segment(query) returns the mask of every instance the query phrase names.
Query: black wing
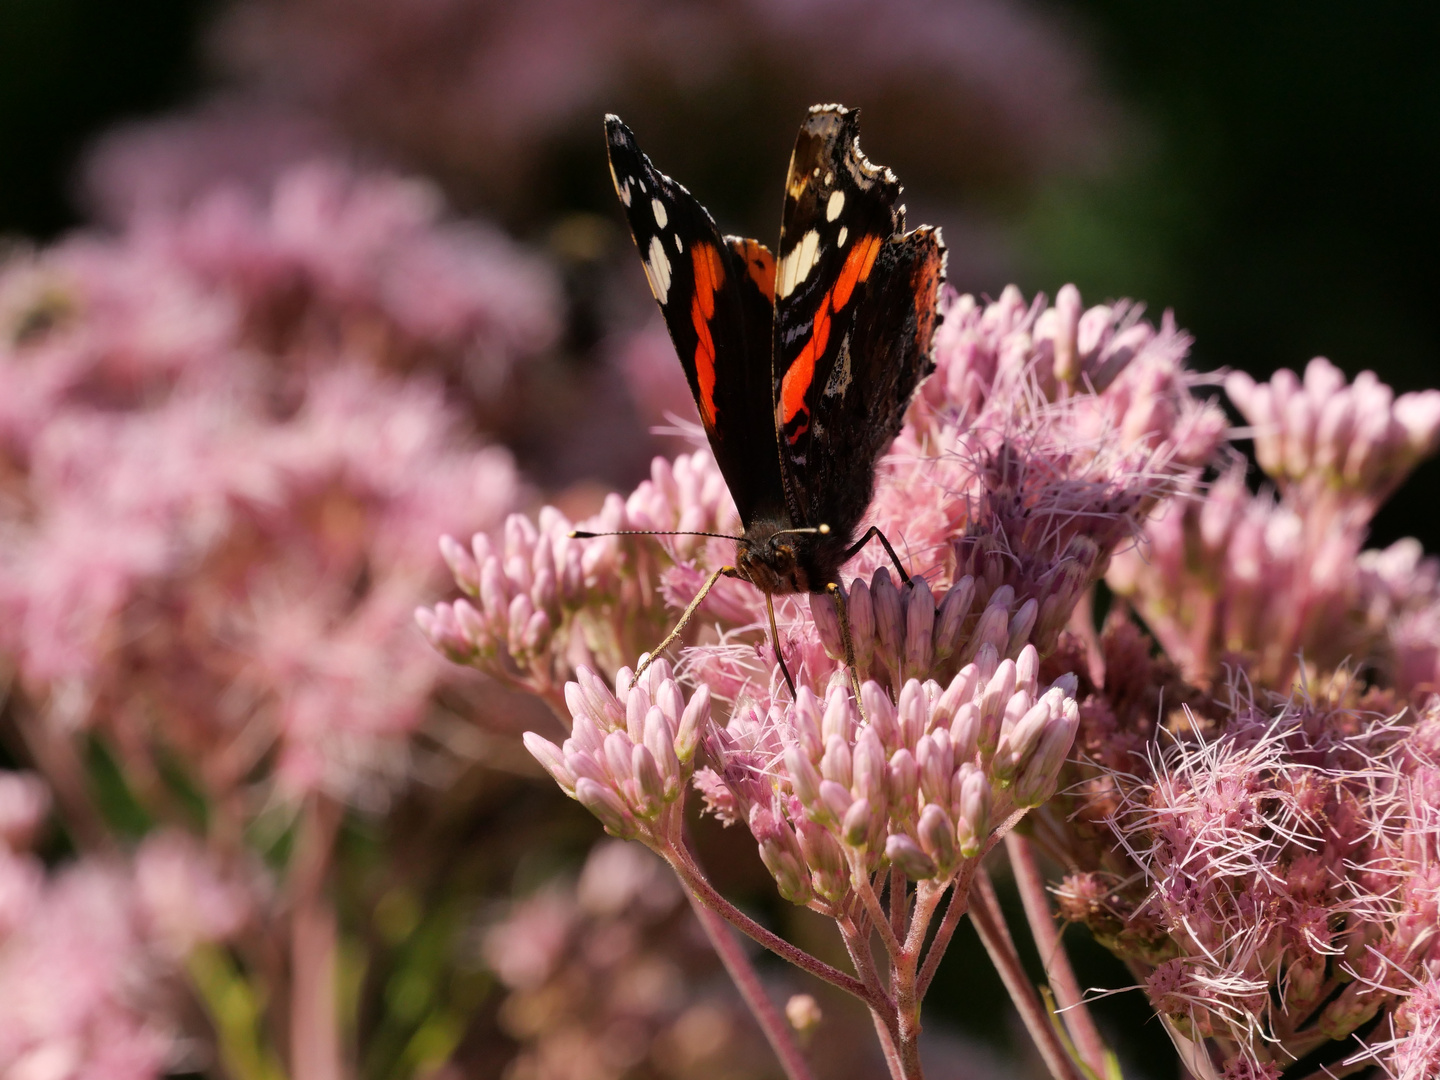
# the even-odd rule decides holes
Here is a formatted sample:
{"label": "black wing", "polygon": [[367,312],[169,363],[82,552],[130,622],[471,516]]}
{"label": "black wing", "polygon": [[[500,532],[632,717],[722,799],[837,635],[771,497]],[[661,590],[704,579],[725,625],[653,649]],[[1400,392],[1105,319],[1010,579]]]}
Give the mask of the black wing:
{"label": "black wing", "polygon": [[909,398],[931,366],[929,358],[945,256],[938,231],[927,227],[904,235],[904,207],[897,205],[901,187],[890,170],[870,164],[858,148],[858,114],[834,105],[813,107],[798,136],[787,181],[776,281],[773,393],[787,507],[796,524],[825,525],[848,540],[864,514],[873,492],[875,461],[898,433]]}
{"label": "black wing", "polygon": [[768,249],[755,241],[722,236],[709,213],[685,188],[655,169],[639,148],[631,131],[613,114],[605,119],[612,178],[629,222],[653,294],[660,308],[690,385],[715,457],[747,529],[757,515],[777,515],[785,506],[771,396],[774,261]]}

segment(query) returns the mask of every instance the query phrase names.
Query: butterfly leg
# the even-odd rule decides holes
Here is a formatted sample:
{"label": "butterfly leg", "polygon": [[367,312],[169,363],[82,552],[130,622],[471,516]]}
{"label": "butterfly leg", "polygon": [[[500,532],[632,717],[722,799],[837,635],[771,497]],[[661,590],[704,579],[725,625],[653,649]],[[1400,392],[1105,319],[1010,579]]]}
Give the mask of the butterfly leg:
{"label": "butterfly leg", "polygon": [[[708,594],[721,576],[736,576],[738,572],[735,566],[724,566],[712,572],[696,596],[687,607],[674,627],[661,643],[643,658],[632,676],[632,687],[636,683],[655,657],[664,652],[680,635]],[[774,624],[772,615],[772,634]]]}
{"label": "butterfly leg", "polygon": [[765,592],[772,647],[776,658],[778,662],[793,701],[796,696],[796,689],[783,657],[781,650],[776,624],[773,605],[773,595]]}
{"label": "butterfly leg", "polygon": [[842,564],[850,559],[857,553],[873,538],[878,537],[892,561],[901,579],[902,584],[909,584],[910,576],[903,567],[894,549],[888,539],[878,527],[872,525],[868,531],[846,551],[842,555],[840,560]]}
{"label": "butterfly leg", "polygon": [[850,674],[850,679],[857,709],[860,713],[863,722],[865,719],[853,641],[843,589],[838,583],[833,582],[826,586],[837,612],[845,655],[845,663]]}

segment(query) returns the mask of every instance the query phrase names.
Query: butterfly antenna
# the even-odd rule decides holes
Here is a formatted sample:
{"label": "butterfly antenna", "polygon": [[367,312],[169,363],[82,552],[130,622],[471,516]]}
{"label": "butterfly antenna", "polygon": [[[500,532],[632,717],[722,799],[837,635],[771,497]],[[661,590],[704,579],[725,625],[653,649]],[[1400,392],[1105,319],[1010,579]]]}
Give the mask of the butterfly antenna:
{"label": "butterfly antenna", "polygon": [[627,530],[600,532],[595,532],[580,530],[571,530],[568,534],[569,538],[576,539],[586,539],[611,536],[700,536],[733,540],[738,541],[743,538],[727,534],[709,532],[687,531]]}
{"label": "butterfly antenna", "polygon": [[802,527],[779,530],[772,534],[774,536],[789,534],[813,534],[828,535],[831,531],[829,524],[822,524],[814,527]]}

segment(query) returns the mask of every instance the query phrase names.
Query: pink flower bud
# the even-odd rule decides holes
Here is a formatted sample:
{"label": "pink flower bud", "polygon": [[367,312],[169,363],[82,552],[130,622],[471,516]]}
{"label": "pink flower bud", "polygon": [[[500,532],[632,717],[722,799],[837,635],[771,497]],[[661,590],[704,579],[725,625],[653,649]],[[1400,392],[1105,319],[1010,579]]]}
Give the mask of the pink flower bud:
{"label": "pink flower bud", "polygon": [[957,820],[957,837],[961,854],[967,858],[973,857],[979,853],[989,832],[990,825],[989,818],[991,798],[990,784],[984,773],[973,765],[967,763],[958,769],[952,781],[952,792],[955,798],[955,816]]}
{"label": "pink flower bud", "polygon": [[838,822],[844,821],[854,801],[848,788],[832,780],[824,779],[820,783],[819,794],[820,800],[833,821]]}
{"label": "pink flower bud", "polygon": [[940,874],[947,875],[954,868],[957,861],[956,830],[947,813],[939,805],[931,804],[922,809],[917,828],[917,832],[921,847],[934,862]]}
{"label": "pink flower bud", "polygon": [[885,850],[886,858],[908,878],[918,881],[933,878],[938,870],[934,862],[913,839],[904,834],[892,834],[887,838]]}
{"label": "pink flower bud", "polygon": [[574,796],[576,777],[566,765],[564,755],[558,746],[534,732],[524,732],[523,741],[526,748],[547,771],[567,795]]}
{"label": "pink flower bud", "polygon": [[856,719],[854,707],[847,689],[842,683],[831,687],[827,694],[826,708],[822,720],[822,733],[827,743],[831,737],[838,737],[848,744],[854,739]]}
{"label": "pink flower bud", "polygon": [[674,741],[669,720],[659,706],[652,706],[646,717],[644,735],[644,745],[650,753],[657,767],[663,783],[663,797],[666,802],[673,801],[680,793],[683,782],[681,766],[674,749]]}
{"label": "pink flower bud", "polygon": [[869,588],[862,579],[855,579],[847,596],[847,613],[850,624],[856,663],[859,669],[863,671],[868,667],[874,651],[875,629],[875,612]]}
{"label": "pink flower bud", "polygon": [[1033,754],[1017,776],[1012,796],[1018,806],[1035,806],[1047,800],[1054,791],[1057,777],[1073,743],[1079,724],[1078,706],[1073,699],[1066,698],[1045,725]]}
{"label": "pink flower bud", "polygon": [[918,802],[918,768],[914,757],[908,748],[901,748],[892,755],[887,769],[887,790],[892,807],[912,812]]}
{"label": "pink flower bud", "polygon": [[801,821],[797,826],[798,841],[805,861],[811,872],[811,880],[816,892],[831,903],[841,903],[850,891],[850,878],[847,860],[839,844],[828,830],[810,821]]}
{"label": "pink flower bud", "polygon": [[978,699],[981,715],[981,732],[980,747],[982,751],[988,751],[994,744],[994,737],[998,732],[1003,709],[1015,691],[1016,677],[1016,664],[1008,658],[999,663]]}
{"label": "pink flower bud", "polygon": [[905,616],[904,651],[904,666],[906,671],[914,675],[922,675],[929,671],[933,660],[932,637],[935,623],[936,611],[933,596],[927,582],[921,578],[912,578],[904,598]]}
{"label": "pink flower bud", "polygon": [[853,782],[852,753],[849,744],[838,735],[832,734],[827,740],[825,752],[821,761],[820,770],[823,777],[849,788]]}
{"label": "pink flower bud", "polygon": [[624,723],[625,713],[620,703],[602,678],[588,667],[581,666],[576,669],[576,679],[588,704],[585,713],[604,730],[612,730]]}
{"label": "pink flower bud", "polygon": [[1038,653],[1034,645],[1027,645],[1019,651],[1016,660],[1016,688],[1022,690],[1031,695],[1035,695],[1037,691],[1039,667]]}
{"label": "pink flower bud", "polygon": [[868,799],[858,798],[849,808],[842,821],[841,835],[845,843],[853,847],[860,847],[866,845],[874,819]]}
{"label": "pink flower bud", "polygon": [[797,745],[793,744],[784,749],[784,760],[791,779],[791,784],[795,795],[808,813],[824,813],[819,798],[820,775],[804,750]]}
{"label": "pink flower bud", "polygon": [[625,731],[615,731],[606,736],[602,746],[605,766],[618,786],[625,790],[631,786],[628,782],[632,779],[631,767],[634,744]]}
{"label": "pink flower bud", "polygon": [[1007,655],[1016,655],[1027,642],[1035,625],[1040,605],[1033,597],[1023,603],[1010,619],[1008,627],[1009,632],[1005,651]]}
{"label": "pink flower bud", "polygon": [[900,745],[900,734],[896,718],[895,707],[888,695],[878,684],[872,681],[867,681],[861,685],[861,695],[864,712],[870,727],[879,737],[884,746],[888,748]]}
{"label": "pink flower bud", "polygon": [[983,731],[983,723],[979,705],[974,702],[966,702],[959,709],[951,726],[950,732],[955,760],[959,762],[971,761],[978,752]]}
{"label": "pink flower bud", "polygon": [[834,599],[827,593],[812,593],[808,599],[813,621],[827,656],[835,660],[844,660],[845,654],[842,634]]}
{"label": "pink flower bud", "polygon": [[631,773],[634,778],[635,808],[641,817],[652,818],[658,815],[666,801],[666,785],[655,759],[647,747],[638,743],[632,748]]}
{"label": "pink flower bud", "polygon": [[623,839],[633,839],[637,831],[636,822],[618,795],[611,789],[587,777],[582,777],[575,782],[575,798],[600,821],[608,833]]}
{"label": "pink flower bud", "polygon": [[1065,284],[1057,294],[1054,308],[1055,318],[1053,345],[1053,373],[1057,383],[1068,384],[1074,382],[1080,374],[1079,347],[1079,328],[1083,307],[1078,289],[1072,284]]}
{"label": "pink flower bud", "polygon": [[880,567],[872,578],[871,594],[875,615],[875,631],[878,644],[888,662],[894,665],[899,664],[904,644],[904,632],[905,626],[902,600],[887,567]]}
{"label": "pink flower bud", "polygon": [[801,905],[808,903],[812,896],[809,874],[805,870],[803,856],[794,833],[786,823],[764,807],[755,805],[750,812],[750,828],[758,843],[762,860],[775,879],[781,896],[790,902]]}
{"label": "pink flower bud", "polygon": [[579,714],[574,717],[571,732],[571,737],[566,744],[574,743],[576,748],[584,752],[599,755],[603,753],[604,732],[586,714]]}
{"label": "pink flower bud", "polygon": [[811,689],[803,684],[797,691],[796,698],[790,710],[790,724],[795,737],[806,755],[813,761],[818,760],[823,751],[818,700]]}
{"label": "pink flower bud", "polygon": [[708,685],[702,683],[697,689],[681,715],[679,726],[675,739],[675,751],[678,759],[687,765],[693,758],[702,732],[708,725],[710,717],[710,690]]}
{"label": "pink flower bud", "polygon": [[442,556],[454,578],[458,587],[468,595],[474,597],[479,595],[479,567],[470,553],[451,536],[444,535],[440,538],[439,545]]}
{"label": "pink flower bud", "polygon": [[654,696],[654,706],[660,708],[671,729],[672,735],[679,730],[680,719],[684,712],[685,706],[684,696],[678,684],[672,679],[667,679],[658,687]]}
{"label": "pink flower bud", "polygon": [[873,727],[866,726],[861,732],[856,741],[853,757],[854,785],[853,789],[857,798],[868,800],[879,807],[885,803],[886,761],[884,749]]}
{"label": "pink flower bud", "polygon": [[1003,783],[1012,782],[1034,752],[1043,734],[1053,717],[1052,706],[1049,700],[1043,699],[1034,705],[1007,731],[1002,730],[991,767],[992,776]]}
{"label": "pink flower bud", "polygon": [[[950,781],[954,763],[950,758],[949,734],[942,729],[933,737],[927,734],[918,741],[915,758],[919,774],[920,790],[927,802],[948,805]],[[936,742],[940,735],[944,737],[943,746]]]}
{"label": "pink flower bud", "polygon": [[979,680],[977,666],[972,663],[962,667],[945,689],[933,709],[936,724],[948,724],[953,720],[961,706],[971,700]]}
{"label": "pink flower bud", "polygon": [[900,691],[897,715],[899,738],[901,745],[913,748],[926,729],[929,718],[929,711],[925,697],[923,685],[915,679],[909,679]]}
{"label": "pink flower bud", "polygon": [[992,602],[981,614],[971,637],[971,648],[977,650],[988,645],[1001,655],[1008,651],[1010,636],[1010,615],[1007,605]]}
{"label": "pink flower bud", "polygon": [[952,585],[941,602],[935,620],[933,634],[933,650],[936,661],[944,660],[952,655],[957,647],[964,620],[969,613],[975,594],[975,582],[972,576],[966,575]]}

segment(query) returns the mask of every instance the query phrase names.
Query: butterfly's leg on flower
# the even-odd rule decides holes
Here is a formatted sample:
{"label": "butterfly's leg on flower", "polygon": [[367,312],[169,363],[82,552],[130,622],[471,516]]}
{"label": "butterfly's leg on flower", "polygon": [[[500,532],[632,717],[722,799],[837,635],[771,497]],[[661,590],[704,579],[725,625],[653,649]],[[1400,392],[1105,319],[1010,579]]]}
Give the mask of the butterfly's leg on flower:
{"label": "butterfly's leg on flower", "polygon": [[[685,610],[677,623],[666,637],[649,653],[643,658],[637,667],[632,678],[632,686],[636,683],[654,658],[662,654],[680,635],[708,594],[721,576],[740,577],[738,569],[734,566],[723,566],[712,572],[698,593]],[[774,625],[772,613],[772,635]]]}
{"label": "butterfly's leg on flower", "polygon": [[877,526],[872,525],[863,536],[846,550],[840,558],[842,564],[850,559],[864,547],[873,538],[878,537],[892,561],[901,579],[902,584],[908,584],[911,578],[902,565],[894,549],[886,536]]}
{"label": "butterfly's leg on flower", "polygon": [[783,658],[775,619],[772,594],[766,591],[765,595],[771,640],[773,651],[793,700],[796,695],[795,685]]}
{"label": "butterfly's leg on flower", "polygon": [[836,608],[844,650],[844,659],[849,675],[857,709],[861,710],[863,720],[864,707],[862,702],[853,641],[843,589],[838,582],[832,582],[826,587]]}

